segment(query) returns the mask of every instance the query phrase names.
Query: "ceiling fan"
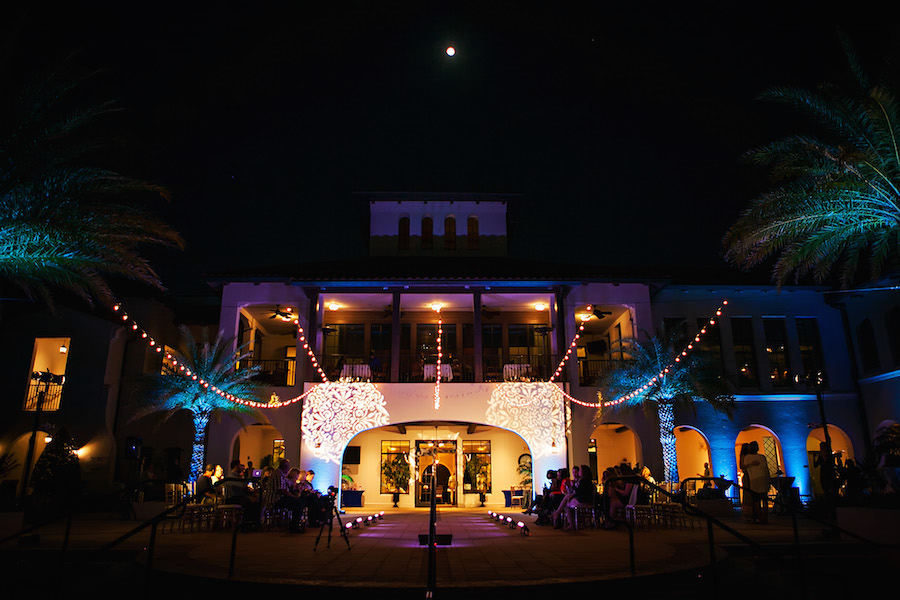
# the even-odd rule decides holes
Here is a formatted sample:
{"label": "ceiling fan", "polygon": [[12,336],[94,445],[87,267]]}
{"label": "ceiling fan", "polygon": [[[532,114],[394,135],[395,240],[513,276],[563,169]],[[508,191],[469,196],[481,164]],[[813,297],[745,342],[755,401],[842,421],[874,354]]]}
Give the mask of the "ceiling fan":
{"label": "ceiling fan", "polygon": [[285,307],[283,310],[278,304],[269,318],[272,319],[280,319],[286,322],[290,322],[298,318],[291,307]]}
{"label": "ceiling fan", "polygon": [[590,309],[591,314],[601,320],[605,316],[613,314],[611,311],[604,311],[593,305]]}

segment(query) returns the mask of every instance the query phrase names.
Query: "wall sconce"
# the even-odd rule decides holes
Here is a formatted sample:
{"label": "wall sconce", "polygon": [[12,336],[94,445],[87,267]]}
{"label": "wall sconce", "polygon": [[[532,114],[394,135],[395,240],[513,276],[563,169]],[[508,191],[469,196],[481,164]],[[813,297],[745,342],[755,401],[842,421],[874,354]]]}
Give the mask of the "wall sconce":
{"label": "wall sconce", "polygon": [[63,354],[67,353],[68,348],[67,347],[65,343],[64,343],[59,346],[59,351],[62,355]]}

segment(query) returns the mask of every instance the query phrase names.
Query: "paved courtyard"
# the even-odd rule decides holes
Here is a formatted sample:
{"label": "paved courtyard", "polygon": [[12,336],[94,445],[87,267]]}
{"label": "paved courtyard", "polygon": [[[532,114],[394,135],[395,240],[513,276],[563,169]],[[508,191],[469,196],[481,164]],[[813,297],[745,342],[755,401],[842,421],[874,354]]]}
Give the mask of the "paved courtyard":
{"label": "paved courtyard", "polygon": [[[721,519],[724,524],[759,545],[742,543],[734,535],[716,527],[714,533],[716,571],[712,569],[708,531],[704,524],[635,530],[633,547],[635,572],[632,578],[630,537],[627,528],[569,531],[534,525],[534,516],[507,513],[529,526],[528,536],[491,520],[487,509],[440,509],[436,533],[452,535],[449,545],[438,545],[435,554],[435,586],[429,586],[429,551],[418,539],[428,533],[428,511],[391,509],[373,525],[350,529],[346,538],[340,535],[336,519],[329,541],[328,528],[312,528],[299,535],[280,530],[243,532],[234,537],[228,531],[158,532],[150,577],[146,580],[148,529],[117,546],[116,553],[127,558],[94,577],[108,583],[123,577],[147,588],[166,587],[169,599],[196,587],[228,591],[302,588],[331,594],[364,589],[369,597],[424,597],[430,588],[438,598],[480,597],[485,592],[516,592],[520,598],[539,597],[554,589],[628,589],[652,592],[665,589],[668,597],[688,597],[697,593],[729,590],[734,598],[734,574],[770,581],[783,590],[822,585],[831,575],[840,582],[839,569],[854,567],[853,557],[865,558],[862,567],[900,566],[896,553],[872,556],[851,541],[829,541],[821,526],[808,520],[798,519],[798,534],[804,549],[804,562],[797,562],[792,518],[775,515],[767,526],[746,524],[738,516]],[[137,521],[93,516],[76,519],[69,536],[70,562],[77,564],[96,549],[138,525]],[[16,574],[16,558],[41,551],[50,553],[61,546],[64,532],[58,527],[43,531],[30,547],[3,546],[3,563]],[[344,524],[373,513],[349,511],[339,517]],[[91,567],[76,570],[85,586],[93,580]],[[829,575],[820,573],[832,559],[838,565]],[[232,540],[235,560],[231,572]]]}

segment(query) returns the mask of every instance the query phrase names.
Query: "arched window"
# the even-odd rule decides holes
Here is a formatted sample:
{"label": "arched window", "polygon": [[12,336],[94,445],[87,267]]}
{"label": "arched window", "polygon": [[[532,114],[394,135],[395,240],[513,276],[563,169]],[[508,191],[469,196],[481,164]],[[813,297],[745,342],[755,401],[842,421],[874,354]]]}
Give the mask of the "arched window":
{"label": "arched window", "polygon": [[449,216],[444,219],[444,246],[446,250],[456,250],[456,222],[455,217]]}
{"label": "arched window", "polygon": [[470,250],[477,250],[479,246],[479,232],[478,219],[474,215],[467,218],[467,248]]}
{"label": "arched window", "polygon": [[858,330],[858,341],[863,371],[869,373],[879,370],[879,364],[878,355],[873,326],[869,319],[865,319],[860,324]]}
{"label": "arched window", "polygon": [[431,217],[423,217],[421,225],[421,248],[425,250],[431,250],[433,247],[433,221]]}
{"label": "arched window", "polygon": [[409,217],[404,216],[400,218],[398,225],[398,250],[403,251],[409,251],[410,233],[410,221]]}
{"label": "arched window", "polygon": [[900,365],[900,307],[895,306],[887,312],[885,320],[886,326],[892,357],[893,365],[896,366]]}

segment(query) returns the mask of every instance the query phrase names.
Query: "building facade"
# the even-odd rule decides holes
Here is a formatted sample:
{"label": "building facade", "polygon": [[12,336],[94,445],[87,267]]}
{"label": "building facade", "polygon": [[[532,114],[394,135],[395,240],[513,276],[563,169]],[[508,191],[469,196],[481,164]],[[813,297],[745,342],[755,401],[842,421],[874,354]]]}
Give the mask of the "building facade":
{"label": "building facade", "polygon": [[[305,263],[279,271],[227,274],[211,282],[221,295],[217,327],[250,355],[237,368],[255,367],[268,392],[259,405],[264,419],[248,423],[229,418],[209,424],[206,461],[227,467],[233,459],[259,467],[287,458],[299,468],[316,471],[315,487],[339,486],[345,505],[385,506],[425,506],[433,493],[439,502],[456,506],[505,505],[542,488],[547,470],[589,464],[596,479],[603,468],[623,462],[648,466],[657,480],[663,477],[663,460],[658,421],[652,411],[624,410],[599,394],[603,375],[628,360],[616,342],[663,330],[682,330],[686,349],[695,339],[735,389],[734,412],[728,416],[701,402],[675,413],[674,431],[680,480],[708,473],[739,481],[738,453],[742,444],[755,440],[767,456],[772,474],[784,474],[803,499],[820,492],[816,465],[826,428],[840,459],[867,460],[877,424],[898,417],[900,299],[890,285],[840,295],[824,288],[682,283],[661,277],[595,275],[576,265],[543,265],[508,256],[506,220],[511,197],[494,195],[382,194],[370,196],[370,254],[355,261]],[[80,329],[36,316],[16,322],[15,337],[22,354],[7,364],[2,451],[22,455],[33,432],[68,425],[86,445],[102,439],[101,449],[84,452],[99,485],[135,476],[136,463],[167,478],[185,476],[180,461],[190,446],[190,418],[160,424],[127,419],[129,399],[140,392],[139,377],[160,370],[161,352],[133,341],[139,333],[111,319],[88,315],[70,319],[90,321]],[[58,361],[62,344],[70,349],[64,386],[35,426],[32,374],[43,371],[43,355]],[[159,331],[160,344],[175,332],[172,314],[141,307],[147,330]],[[409,464],[409,479],[398,483],[387,476],[398,461]]]}

